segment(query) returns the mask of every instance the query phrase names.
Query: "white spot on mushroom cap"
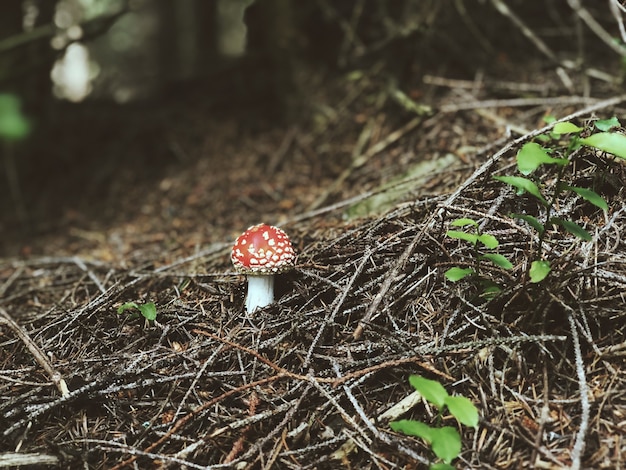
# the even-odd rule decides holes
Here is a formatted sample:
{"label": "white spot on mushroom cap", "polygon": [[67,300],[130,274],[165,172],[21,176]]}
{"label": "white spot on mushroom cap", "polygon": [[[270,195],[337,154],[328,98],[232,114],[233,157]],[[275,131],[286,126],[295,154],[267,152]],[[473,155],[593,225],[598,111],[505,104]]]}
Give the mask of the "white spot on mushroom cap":
{"label": "white spot on mushroom cap", "polygon": [[[272,274],[292,269],[295,258],[295,254],[288,237],[281,229],[263,224],[259,224],[251,227],[238,237],[231,253],[231,259],[236,269],[246,274]],[[243,245],[247,245],[244,250]]]}

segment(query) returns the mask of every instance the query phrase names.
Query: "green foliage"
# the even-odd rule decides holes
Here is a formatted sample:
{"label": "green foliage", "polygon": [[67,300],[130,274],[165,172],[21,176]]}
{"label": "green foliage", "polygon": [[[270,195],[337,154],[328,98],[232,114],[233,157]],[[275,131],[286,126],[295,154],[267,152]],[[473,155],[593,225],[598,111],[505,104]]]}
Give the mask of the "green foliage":
{"label": "green foliage", "polygon": [[433,464],[430,466],[430,470],[455,470],[455,466],[454,468],[452,465],[441,462],[442,463],[437,463]]}
{"label": "green foliage", "polygon": [[[121,314],[127,310],[138,310],[145,319],[152,321],[156,320],[157,314],[155,303],[151,302],[139,305],[134,302],[129,302],[122,304],[118,309],[116,313]],[[139,313],[135,312],[131,312],[129,316],[132,319],[139,318]]]}
{"label": "green foliage", "polygon": [[512,269],[513,265],[507,258],[500,254],[494,253],[481,253],[479,250],[479,243],[487,249],[494,249],[499,246],[499,242],[496,237],[490,234],[484,234],[480,232],[479,224],[471,218],[461,218],[453,221],[449,224],[456,227],[467,227],[472,232],[452,230],[446,231],[446,236],[468,242],[474,247],[474,268],[463,268],[455,266],[447,270],[444,274],[447,279],[452,282],[457,282],[467,277],[474,276],[481,287],[482,297],[491,298],[498,294],[501,290],[497,284],[481,276],[481,261],[488,261],[501,268],[506,269]]}
{"label": "green foliage", "polygon": [[605,132],[610,130],[621,126],[620,122],[619,121],[616,117],[611,117],[613,118],[602,120],[597,120],[594,124],[597,129],[601,131]]}
{"label": "green foliage", "polygon": [[541,260],[536,260],[531,263],[529,274],[532,283],[536,283],[541,282],[548,275],[551,270],[550,263],[549,261]]}
{"label": "green foliage", "polygon": [[562,227],[572,234],[583,240],[587,241],[591,241],[592,239],[591,235],[585,230],[577,224],[573,222],[560,218],[556,217],[552,217],[550,220],[551,223],[558,225]]}
{"label": "green foliage", "polygon": [[469,399],[463,396],[453,396],[447,395],[445,398],[444,403],[452,415],[462,424],[476,428],[478,424],[478,411]]}
{"label": "green foliage", "polygon": [[457,429],[449,426],[438,428],[431,428],[431,440],[430,444],[435,455],[448,464],[457,457],[461,450],[461,439]]}
{"label": "green foliage", "polygon": [[480,235],[463,232],[449,230],[446,234],[449,238],[461,239],[469,242],[475,246],[479,241],[488,248],[496,248],[499,244],[498,240],[493,236],[488,234],[484,234]]}
{"label": "green foliage", "polygon": [[569,186],[564,186],[564,189],[577,193],[581,197],[604,211],[608,211],[608,205],[598,194],[593,191],[586,188],[575,187]]}
{"label": "green foliage", "polygon": [[445,403],[445,398],[449,395],[445,389],[439,382],[415,375],[411,375],[409,378],[409,382],[413,388],[419,392],[427,401],[433,404],[438,408],[442,408]]}
{"label": "green foliage", "polygon": [[512,218],[520,219],[528,223],[533,228],[542,236],[545,229],[544,225],[540,222],[539,222],[537,218],[533,216],[524,214],[511,213],[510,216]]}
{"label": "green foliage", "polygon": [[552,115],[546,115],[541,119],[543,120],[545,124],[550,124],[556,121],[556,116]]}
{"label": "green foliage", "polygon": [[453,267],[449,269],[444,273],[446,278],[452,282],[455,282],[475,273],[474,269],[468,268]]}
{"label": "green foliage", "polygon": [[532,181],[528,179],[523,177],[507,176],[494,176],[494,179],[503,182],[512,186],[519,190],[517,194],[520,195],[524,194],[525,192],[531,194],[545,206],[549,205],[548,201],[544,197],[541,193],[537,185]]}
{"label": "green foliage", "polygon": [[481,279],[479,283],[480,288],[482,293],[481,296],[486,299],[490,299],[494,297],[502,291],[501,287],[496,283],[490,280],[486,279]]}
{"label": "green foliage", "polygon": [[459,227],[471,226],[478,227],[478,223],[472,219],[468,218],[461,218],[453,221],[451,223],[452,226]]}
{"label": "green foliage", "polygon": [[[540,141],[551,145],[547,148],[535,142],[526,143],[517,154],[517,164],[519,172],[525,176],[494,176],[493,178],[517,189],[517,195],[529,194],[539,202],[545,213],[545,224],[540,222],[536,216],[525,214],[510,214],[511,217],[526,221],[539,235],[539,258],[532,263],[528,274],[532,283],[539,283],[550,274],[550,263],[542,259],[542,246],[546,232],[546,227],[558,226],[575,236],[586,241],[593,240],[589,232],[573,221],[554,216],[556,203],[561,196],[568,192],[575,194],[604,211],[608,211],[608,205],[601,196],[591,189],[567,185],[560,182],[573,152],[583,146],[592,147],[626,159],[626,135],[609,131],[621,125],[616,117],[607,120],[595,121],[596,128],[602,131],[585,138],[579,138],[584,129],[570,122],[556,123],[549,135],[538,136]],[[537,177],[532,177],[533,173],[543,165],[557,165],[559,169],[556,185],[549,196],[543,193]],[[571,135],[562,146],[561,140],[563,134]],[[563,153],[563,158],[554,158],[551,154]]]}
{"label": "green foliage", "polygon": [[428,443],[431,444],[432,442],[432,437],[431,428],[426,424],[422,422],[411,420],[399,420],[399,421],[390,422],[390,426],[394,431],[401,432],[404,434],[422,438]]}
{"label": "green foliage", "polygon": [[13,94],[0,94],[0,139],[7,141],[15,141],[23,139],[29,135],[31,128],[29,121],[23,115],[21,111],[21,104],[19,98]]}
{"label": "green foliage", "polygon": [[583,129],[576,125],[570,122],[559,122],[561,123],[556,123],[552,130],[553,133],[559,135],[572,133],[579,134]]}
{"label": "green foliage", "polygon": [[626,160],[626,135],[613,132],[600,132],[580,140],[581,143],[615,155]]}
{"label": "green foliage", "polygon": [[518,166],[518,170],[524,175],[528,175],[530,174],[543,164],[552,164],[565,165],[568,163],[567,159],[550,157],[546,149],[536,143],[532,142],[523,146],[519,153],[517,158]]}
{"label": "green foliage", "polygon": [[[461,450],[461,438],[457,428],[449,426],[432,427],[423,422],[412,420],[398,420],[390,423],[390,427],[395,431],[420,438],[430,445],[433,453],[444,462],[435,463],[430,466],[430,470],[439,470],[454,469],[449,463],[458,456]],[[455,417],[460,424],[477,428],[479,419],[478,411],[468,398],[461,396],[451,396],[439,382],[419,376],[413,375],[409,377],[410,384],[430,403],[439,409],[438,420],[441,421],[443,410],[447,409],[451,415]]]}
{"label": "green foliage", "polygon": [[504,256],[500,254],[492,253],[488,253],[480,256],[480,259],[485,259],[490,261],[494,264],[504,269],[509,270],[513,268],[512,263]]}

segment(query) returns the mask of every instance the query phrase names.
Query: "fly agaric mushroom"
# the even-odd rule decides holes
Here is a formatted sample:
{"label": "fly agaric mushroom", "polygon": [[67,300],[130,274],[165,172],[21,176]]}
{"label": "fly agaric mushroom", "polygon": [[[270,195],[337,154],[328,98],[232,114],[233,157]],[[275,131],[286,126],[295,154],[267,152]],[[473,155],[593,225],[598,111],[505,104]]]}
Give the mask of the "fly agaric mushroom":
{"label": "fly agaric mushroom", "polygon": [[248,289],[246,301],[246,311],[249,313],[272,303],[274,299],[274,275],[291,269],[294,264],[295,254],[287,234],[279,228],[263,224],[259,224],[249,228],[237,238],[231,252],[231,260],[236,270],[248,276]]}

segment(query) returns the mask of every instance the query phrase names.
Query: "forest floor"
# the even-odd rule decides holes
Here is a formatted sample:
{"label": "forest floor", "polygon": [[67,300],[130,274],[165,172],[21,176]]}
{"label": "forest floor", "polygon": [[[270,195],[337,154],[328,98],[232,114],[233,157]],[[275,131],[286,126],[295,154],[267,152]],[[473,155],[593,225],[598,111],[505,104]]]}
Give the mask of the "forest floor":
{"label": "forest floor", "polygon": [[[527,75],[484,77],[471,82],[428,75],[402,95],[389,93],[383,79],[360,75],[322,80],[310,95],[306,117],[285,125],[274,125],[267,105],[230,113],[201,106],[193,90],[157,107],[136,104],[121,117],[117,108],[106,105],[83,112],[67,106],[45,163],[26,174],[24,191],[31,224],[27,235],[11,215],[11,205],[5,200],[0,270],[0,402],[1,459],[17,449],[34,462],[88,468],[226,468],[419,468],[433,457],[424,441],[391,432],[387,411],[413,391],[407,381],[412,373],[439,380],[450,393],[469,397],[481,413],[478,429],[461,427],[463,447],[457,468],[622,468],[626,461],[626,391],[624,287],[623,187],[626,177],[622,162],[599,152],[579,152],[562,179],[572,184],[597,184],[610,207],[606,214],[578,198],[558,200],[563,212],[594,234],[589,243],[552,228],[543,247],[554,269],[543,283],[531,284],[526,276],[539,240],[528,226],[507,216],[512,212],[538,213],[537,204],[490,177],[516,174],[515,155],[523,144],[532,140],[548,114],[560,118],[577,113],[571,121],[588,129],[594,118],[624,117],[624,98],[603,86],[586,98],[570,93],[552,70]],[[278,225],[290,235],[298,255],[296,270],[278,277],[276,303],[249,316],[242,311],[246,282],[230,265],[230,246],[238,234],[258,221]],[[485,266],[483,275],[501,287],[498,296],[485,296],[477,279],[451,283],[443,274],[451,266],[474,266],[474,251],[462,241],[445,236],[451,221],[463,217],[478,220],[482,231],[496,236],[513,269]],[[156,303],[156,322],[116,311],[125,302]],[[420,400],[400,417],[438,423],[436,409]],[[545,192],[552,191],[558,174],[551,168],[540,174]]]}

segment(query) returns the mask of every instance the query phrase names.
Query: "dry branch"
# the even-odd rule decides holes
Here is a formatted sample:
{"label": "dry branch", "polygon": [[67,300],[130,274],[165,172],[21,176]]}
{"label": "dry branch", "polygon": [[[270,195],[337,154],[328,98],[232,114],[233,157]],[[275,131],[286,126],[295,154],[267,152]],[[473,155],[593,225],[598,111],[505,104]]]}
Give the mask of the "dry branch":
{"label": "dry branch", "polygon": [[3,324],[9,327],[24,344],[40,366],[44,369],[49,376],[51,381],[57,388],[61,394],[62,397],[68,397],[70,393],[66,383],[62,376],[53,366],[47,358],[45,354],[30,337],[26,331],[16,322],[11,317],[4,308],[0,307],[0,324]]}

